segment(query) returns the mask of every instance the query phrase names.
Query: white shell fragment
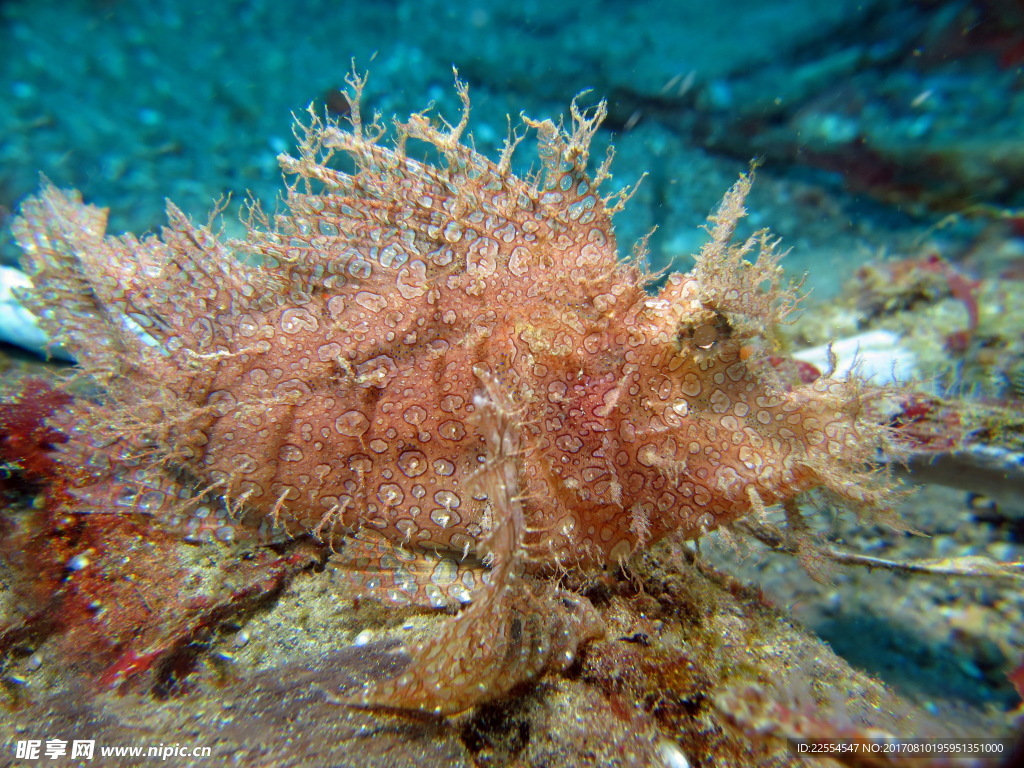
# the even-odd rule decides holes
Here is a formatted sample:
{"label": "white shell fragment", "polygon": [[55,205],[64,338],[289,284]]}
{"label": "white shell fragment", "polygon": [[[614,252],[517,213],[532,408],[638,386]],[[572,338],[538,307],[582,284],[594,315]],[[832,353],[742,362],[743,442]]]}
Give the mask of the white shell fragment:
{"label": "white shell fragment", "polygon": [[21,305],[15,295],[15,289],[32,288],[31,280],[21,271],[12,267],[0,266],[0,341],[5,342],[40,355],[53,357],[64,360],[71,359],[63,349],[53,346],[47,348],[48,338],[38,325],[35,317]]}
{"label": "white shell fragment", "polygon": [[[836,370],[833,376],[840,379],[848,378],[852,370],[876,386],[904,382],[917,376],[917,364],[913,353],[901,345],[900,337],[891,331],[874,330],[835,341],[831,345],[831,350],[836,359]],[[796,351],[792,356],[797,359],[814,365],[823,372],[829,371],[829,344]]]}

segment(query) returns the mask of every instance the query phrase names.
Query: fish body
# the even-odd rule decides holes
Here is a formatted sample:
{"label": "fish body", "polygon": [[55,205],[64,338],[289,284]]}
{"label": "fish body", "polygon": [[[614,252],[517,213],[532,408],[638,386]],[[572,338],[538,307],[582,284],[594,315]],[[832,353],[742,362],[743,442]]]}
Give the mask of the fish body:
{"label": "fish body", "polygon": [[[441,607],[470,603],[431,646],[413,649],[411,668],[395,682],[365,690],[357,702],[451,713],[502,694],[518,683],[571,663],[578,645],[603,631],[592,606],[553,577],[612,566],[668,535],[689,539],[820,486],[857,505],[880,506],[887,491],[865,468],[886,431],[864,415],[862,387],[853,379],[787,383],[768,361],[777,328],[796,304],[795,290],[783,286],[775,244],[765,233],[731,243],[751,178],[743,176],[711,219],[710,238],[689,274],[671,274],[656,293],[640,258],[620,260],[611,219],[629,194],[600,196],[609,164],[588,171],[591,140],[605,112],[572,110],[572,128],[527,120],[537,134],[542,170],[523,179],[510,171],[515,135],[495,163],[462,142],[469,103],[457,125],[437,127],[422,113],[397,126],[398,142],[386,145],[379,126],[363,124],[359,109],[363,81],[354,77],[349,128],[312,119],[295,157],[281,157],[288,181],[287,210],[270,218],[254,206],[245,239],[226,239],[169,207],[169,224],[159,237],[107,236],[105,212],[50,186],[25,204],[15,228],[34,287],[25,299],[49,334],[76,358],[98,387],[96,398],[80,398],[57,420],[69,437],[59,456],[69,479],[71,511],[139,510],[197,540],[246,541],[309,534],[337,545],[362,594],[391,602]],[[406,150],[411,141],[426,142],[440,159],[435,165],[415,159]],[[347,156],[350,170],[338,170],[337,153]]]}

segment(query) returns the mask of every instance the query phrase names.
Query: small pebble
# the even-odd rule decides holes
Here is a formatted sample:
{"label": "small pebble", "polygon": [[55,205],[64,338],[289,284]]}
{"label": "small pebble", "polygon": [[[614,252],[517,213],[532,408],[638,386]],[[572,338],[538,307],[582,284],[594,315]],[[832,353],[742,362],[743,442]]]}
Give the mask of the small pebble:
{"label": "small pebble", "polygon": [[666,768],[690,768],[690,765],[686,757],[677,744],[668,740],[661,740],[658,745],[658,750]]}
{"label": "small pebble", "polygon": [[87,552],[82,552],[72,557],[67,564],[67,569],[73,571],[80,571],[87,567],[91,563]]}
{"label": "small pebble", "polygon": [[952,555],[958,544],[950,538],[942,537],[934,540],[933,551],[935,557],[946,557]]}
{"label": "small pebble", "polygon": [[957,665],[966,676],[976,679],[983,679],[983,674],[971,659],[961,658],[956,660]]}
{"label": "small pebble", "polygon": [[373,637],[371,630],[363,630],[357,635],[353,641],[353,645],[358,647],[365,646]]}
{"label": "small pebble", "polygon": [[987,546],[988,554],[998,561],[1005,562],[1014,560],[1017,553],[1017,547],[1013,544],[1009,542],[993,542]]}

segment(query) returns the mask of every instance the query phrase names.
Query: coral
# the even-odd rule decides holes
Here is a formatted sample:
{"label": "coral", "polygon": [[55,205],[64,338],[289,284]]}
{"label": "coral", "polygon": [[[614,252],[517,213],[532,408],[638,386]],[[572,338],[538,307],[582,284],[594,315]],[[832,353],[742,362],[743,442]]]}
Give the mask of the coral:
{"label": "coral", "polygon": [[932,303],[948,295],[962,303],[967,313],[967,327],[948,335],[946,346],[949,352],[963,354],[977,334],[979,323],[978,281],[969,278],[935,252],[919,258],[909,258],[882,264],[870,264],[859,269],[856,275],[860,294],[858,306],[868,320],[875,315],[907,310],[920,301]]}
{"label": "coral", "polygon": [[70,501],[66,478],[54,460],[53,449],[66,439],[49,421],[74,401],[72,396],[45,379],[26,376],[0,406],[0,457],[4,462],[0,491],[15,509],[19,500],[31,499],[29,509],[5,514],[0,532],[0,555],[6,591],[14,598],[15,611],[5,613],[0,624],[0,654],[34,646],[50,637],[65,669],[94,679],[101,688],[146,687],[165,693],[192,667],[199,650],[221,625],[245,616],[274,596],[293,576],[322,557],[314,548],[297,546],[283,555],[261,550],[249,558],[203,563],[176,535],[154,528],[147,520],[104,508],[88,515],[67,515],[64,510]]}
{"label": "coral", "polygon": [[317,554],[302,548],[281,557],[264,550],[251,558],[222,561],[212,565],[198,563],[186,544],[127,515],[104,513],[81,516],[50,515],[44,508],[0,541],[0,555],[20,576],[10,587],[17,597],[21,616],[0,628],[0,651],[54,637],[51,648],[67,673],[93,680],[101,689],[122,687],[165,693],[177,686],[193,665],[204,643],[228,620],[236,620],[268,601],[297,573],[315,562]]}
{"label": "coral", "polygon": [[[53,420],[67,437],[56,456],[69,487],[69,513],[143,513],[158,527],[196,541],[220,540],[238,547],[306,533],[339,546],[359,595],[438,608],[471,602],[430,641],[411,648],[412,663],[398,678],[369,686],[350,703],[456,713],[572,663],[577,646],[604,631],[588,599],[567,589],[668,536],[690,539],[781,502],[795,525],[800,494],[818,487],[860,510],[884,511],[891,485],[870,467],[878,449],[893,449],[891,433],[865,404],[879,393],[854,379],[783,380],[774,361],[776,330],[796,304],[796,290],[783,285],[775,242],[764,232],[732,242],[752,178],[742,177],[711,218],[710,237],[689,274],[672,274],[654,295],[639,251],[633,260],[619,260],[611,221],[630,193],[599,195],[611,158],[588,174],[590,141],[606,113],[603,104],[588,115],[573,105],[571,128],[527,119],[539,142],[540,171],[523,178],[511,173],[512,154],[523,136],[511,135],[498,162],[489,161],[461,139],[470,115],[467,89],[457,85],[465,108],[458,124],[438,127],[423,113],[396,125],[397,141],[386,145],[383,125],[361,119],[362,78],[352,77],[347,129],[312,115],[296,157],[281,157],[288,182],[287,210],[270,218],[253,205],[246,238],[232,241],[193,223],[171,204],[161,237],[106,236],[106,212],[49,185],[24,204],[14,229],[35,287],[25,298],[53,339],[74,355],[99,394],[77,399]],[[420,161],[408,147],[422,141],[438,161]]]}
{"label": "coral", "polygon": [[54,466],[51,454],[53,447],[64,439],[60,433],[46,424],[48,418],[71,402],[69,395],[54,388],[53,384],[41,378],[29,377],[19,382],[17,391],[0,403],[0,460],[3,464],[3,473],[0,477],[0,493],[13,491],[26,484],[31,486],[46,482],[54,475]]}

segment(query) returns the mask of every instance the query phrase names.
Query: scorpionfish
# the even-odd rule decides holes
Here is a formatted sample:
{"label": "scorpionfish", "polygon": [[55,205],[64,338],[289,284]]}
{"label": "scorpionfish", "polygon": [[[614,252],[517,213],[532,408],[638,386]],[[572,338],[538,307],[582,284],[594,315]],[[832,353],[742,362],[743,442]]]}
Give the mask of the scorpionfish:
{"label": "scorpionfish", "polygon": [[[810,383],[787,381],[772,363],[776,329],[797,304],[796,288],[783,283],[776,241],[763,231],[733,243],[751,178],[743,175],[710,218],[709,237],[690,272],[656,276],[644,268],[643,243],[629,259],[619,259],[612,221],[631,193],[600,194],[612,155],[589,171],[590,144],[606,112],[603,104],[587,112],[572,104],[570,125],[524,119],[537,138],[540,166],[525,176],[512,172],[512,156],[523,136],[512,131],[496,163],[463,139],[470,111],[467,87],[456,84],[464,108],[456,125],[418,114],[394,125],[395,140],[378,121],[364,122],[359,108],[364,79],[349,77],[351,112],[344,125],[311,114],[295,156],[280,156],[287,181],[286,209],[270,217],[252,203],[240,240],[193,223],[171,204],[160,236],[106,235],[106,212],[50,185],[25,203],[14,227],[34,287],[24,298],[53,340],[73,354],[92,387],[53,419],[69,440],[57,449],[70,513],[125,511],[175,529],[199,544],[241,547],[283,536],[311,535],[334,545],[359,594],[392,603],[456,609],[434,636],[411,647],[404,671],[347,696],[351,704],[454,714],[571,664],[581,646],[605,630],[594,605],[565,584],[617,564],[668,535],[693,540],[709,531],[817,488],[862,509],[884,508],[887,487],[870,462],[891,437],[865,407],[867,384],[824,376]],[[416,140],[429,150],[414,157],[408,146]]]}

